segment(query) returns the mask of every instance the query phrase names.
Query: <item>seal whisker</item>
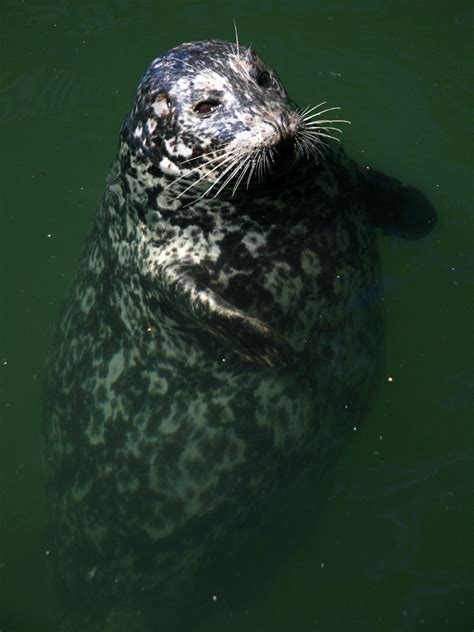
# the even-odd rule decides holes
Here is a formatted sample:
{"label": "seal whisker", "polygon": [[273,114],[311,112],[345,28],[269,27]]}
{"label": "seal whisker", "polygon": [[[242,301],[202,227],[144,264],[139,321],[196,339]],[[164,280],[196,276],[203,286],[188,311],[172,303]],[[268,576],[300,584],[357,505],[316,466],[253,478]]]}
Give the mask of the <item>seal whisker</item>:
{"label": "seal whisker", "polygon": [[274,167],[275,163],[275,151],[274,147],[271,146],[268,148],[268,152],[269,164],[271,163]]}
{"label": "seal whisker", "polygon": [[238,32],[237,27],[235,19],[233,19],[235,35],[236,42],[237,58],[240,63],[240,50]]}
{"label": "seal whisker", "polygon": [[241,168],[241,172],[236,181],[233,188],[232,193],[232,197],[234,196],[247,171],[251,167],[252,161],[252,154],[250,154],[245,160]]}
{"label": "seal whisker", "polygon": [[[195,201],[199,201],[208,195],[211,190],[216,186],[229,171],[233,169],[236,164],[241,160],[241,155],[237,155],[237,158],[233,155],[229,157],[230,163],[218,177],[215,181],[211,183],[209,187],[204,191],[202,195],[198,197]],[[216,195],[212,196],[216,198]],[[220,188],[218,192],[221,190]],[[224,161],[227,162],[227,160]],[[223,165],[218,165],[221,166]]]}
{"label": "seal whisker", "polygon": [[319,128],[312,128],[305,126],[300,129],[299,131],[303,134],[303,133],[307,135],[308,136],[314,137],[318,137],[319,136],[318,131]]}
{"label": "seal whisker", "polygon": [[312,134],[301,131],[300,136],[302,141],[305,145],[307,150],[315,157],[317,161],[324,158],[324,152],[326,148],[324,142],[320,139]]}
{"label": "seal whisker", "polygon": [[270,152],[270,148],[265,148],[262,155],[262,164],[261,179],[263,179],[265,175],[265,173],[270,171],[271,169],[271,165],[269,157]]}
{"label": "seal whisker", "polygon": [[303,118],[305,114],[309,111],[309,106],[308,106],[303,109],[297,109],[296,112],[300,118]]}
{"label": "seal whisker", "polygon": [[242,150],[236,149],[232,150],[228,150],[219,154],[221,155],[216,156],[205,161],[203,163],[192,168],[188,173],[192,172],[199,169],[205,169],[209,166],[215,163],[221,164],[225,161],[227,157],[240,154]]}
{"label": "seal whisker", "polygon": [[[234,160],[234,156],[231,152],[230,154],[220,158],[220,162],[211,169],[195,180],[187,187],[177,195],[177,199],[194,187],[200,182],[204,179],[209,177],[210,174],[214,172],[220,168],[225,164],[230,161]],[[217,183],[221,176],[219,176],[213,184]],[[209,162],[202,166],[206,167],[211,163]],[[239,156],[235,159],[238,160]],[[210,162],[215,162],[214,160]],[[207,191],[204,193],[207,194]]]}
{"label": "seal whisker", "polygon": [[263,152],[264,151],[260,150],[256,152],[255,157],[255,172],[257,180],[261,180],[261,172],[262,154]]}
{"label": "seal whisker", "polygon": [[[235,169],[231,170],[231,172],[221,185],[213,197],[216,198],[222,191],[232,180],[237,174],[242,167],[248,162],[249,156],[244,159],[244,162],[240,162],[239,158],[240,165],[235,163],[232,167],[236,164]],[[234,196],[234,190],[231,195]]]}
{"label": "seal whisker", "polygon": [[297,146],[297,150],[307,159],[309,159],[310,155],[307,150],[302,138],[297,134],[295,138],[295,142]]}
{"label": "seal whisker", "polygon": [[268,170],[268,166],[267,151],[265,150],[261,153],[260,157],[259,172],[258,177],[259,175],[259,180],[262,180],[264,176],[265,171]]}
{"label": "seal whisker", "polygon": [[[216,198],[219,194],[232,179],[238,171],[240,167],[240,157],[238,157],[220,174],[216,181],[211,184],[211,185],[206,191],[204,195],[207,195],[216,185],[220,183],[219,187],[215,193],[212,197]],[[224,178],[229,172],[230,170],[230,174],[224,179]],[[222,182],[223,178],[225,182]]]}
{"label": "seal whisker", "polygon": [[332,124],[335,123],[342,123],[351,124],[351,122],[347,120],[340,119],[326,120],[322,119],[322,120],[317,119],[315,120],[308,121],[304,121],[304,126],[310,126],[315,125],[320,126],[320,124],[324,124],[328,123]]}
{"label": "seal whisker", "polygon": [[323,140],[322,134],[315,133],[317,132],[313,130],[310,130],[302,129],[300,133],[302,134],[300,135],[304,137],[309,141],[318,145],[322,145],[327,146],[327,141]]}
{"label": "seal whisker", "polygon": [[340,129],[332,126],[309,125],[308,125],[304,127],[308,130],[313,129],[328,131],[336,131],[342,134],[344,132]]}
{"label": "seal whisker", "polygon": [[[180,198],[184,194],[198,184],[221,166],[222,162],[226,163],[226,156],[220,158],[221,162],[210,170],[206,172],[198,178],[192,181],[185,189],[181,191],[177,194],[176,199]],[[178,177],[164,188],[163,187],[163,191],[169,190],[172,186],[180,181],[188,179],[192,176],[193,172],[197,171],[203,167],[205,168],[217,161],[213,160],[205,163],[204,165],[200,165],[195,167],[186,173]]]}
{"label": "seal whisker", "polygon": [[[220,161],[218,165],[214,168],[204,174],[198,179],[194,181],[187,190],[199,182],[204,178],[221,166],[221,165],[226,162],[226,157],[239,152],[237,149],[232,151],[228,151],[226,154],[218,156],[212,159],[210,159],[201,165],[195,166],[185,173],[179,176],[163,188],[163,192],[167,190],[183,179],[189,178],[192,174],[200,169],[206,168],[210,165]],[[184,191],[180,193],[180,195],[185,192]]]}
{"label": "seal whisker", "polygon": [[[341,110],[341,106],[330,106],[332,107],[325,108],[322,110],[311,110],[305,113],[304,118],[306,119],[310,119],[320,115],[324,113],[337,110]],[[323,103],[322,105],[327,105],[327,103]]]}
{"label": "seal whisker", "polygon": [[317,105],[313,106],[308,106],[303,110],[298,112],[299,115],[302,116],[307,115],[311,112],[325,105],[326,105],[327,102],[322,102]]}
{"label": "seal whisker", "polygon": [[319,137],[327,138],[330,139],[340,142],[341,139],[335,136],[321,132],[315,129],[311,130],[307,130],[309,134],[310,133],[315,134]]}
{"label": "seal whisker", "polygon": [[[165,191],[169,189],[182,180],[191,177],[193,173],[199,170],[203,165],[198,165],[196,166],[191,168],[184,173],[177,177],[164,187],[163,186],[163,191]],[[215,160],[211,160],[204,165],[207,165],[213,163],[217,158]]]}
{"label": "seal whisker", "polygon": [[163,191],[165,191],[176,185],[177,183],[186,178],[189,178],[193,173],[199,169],[199,166],[197,166],[190,169],[190,170],[174,179],[170,183],[163,187]]}
{"label": "seal whisker", "polygon": [[249,189],[250,185],[251,178],[255,171],[258,158],[258,153],[254,151],[254,155],[251,161],[251,166],[247,180],[246,187],[247,191]]}
{"label": "seal whisker", "polygon": [[307,114],[305,115],[303,120],[307,121],[316,117],[331,111],[341,110],[341,107],[337,106],[333,106],[335,107],[327,108],[326,109],[316,112],[311,113],[313,114]]}
{"label": "seal whisker", "polygon": [[185,174],[184,173],[184,177],[198,169],[205,168],[217,162],[223,161],[226,157],[238,153],[240,150],[227,150],[224,152],[222,152],[218,155],[208,159],[203,162],[203,163],[192,168]]}
{"label": "seal whisker", "polygon": [[262,178],[265,171],[265,170],[270,172],[273,161],[273,153],[269,150],[272,148],[269,148],[265,153],[263,158],[264,158],[263,164],[264,170],[262,173]]}
{"label": "seal whisker", "polygon": [[304,156],[305,158],[306,156],[306,154],[304,154],[300,138],[297,137],[299,136],[295,136],[295,151],[296,153]]}
{"label": "seal whisker", "polygon": [[[180,182],[180,181],[185,180],[193,176],[191,175],[200,168],[200,166],[196,166],[180,176],[179,176],[170,182],[170,183],[163,187],[163,192],[164,192],[170,189]],[[193,181],[194,185],[195,181]]]}
{"label": "seal whisker", "polygon": [[311,144],[313,143],[306,142],[307,151],[308,151],[310,156],[311,154],[317,162],[324,158],[324,153],[318,146]]}
{"label": "seal whisker", "polygon": [[308,143],[308,147],[317,161],[322,160],[324,160],[325,156],[326,149],[324,146],[312,143]]}

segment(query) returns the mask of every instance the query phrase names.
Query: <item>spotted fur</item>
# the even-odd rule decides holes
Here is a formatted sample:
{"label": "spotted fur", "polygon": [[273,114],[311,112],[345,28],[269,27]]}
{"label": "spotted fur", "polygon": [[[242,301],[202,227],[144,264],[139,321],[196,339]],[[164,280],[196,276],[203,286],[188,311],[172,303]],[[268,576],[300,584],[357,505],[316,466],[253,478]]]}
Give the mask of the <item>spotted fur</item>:
{"label": "spotted fur", "polygon": [[[55,532],[55,551],[64,583],[74,591],[115,595],[158,590],[173,577],[181,577],[224,535],[247,520],[253,506],[267,502],[290,474],[318,460],[325,449],[360,421],[369,404],[381,362],[383,327],[379,265],[373,222],[389,226],[402,195],[399,182],[361,170],[334,144],[327,144],[324,160],[309,159],[297,151],[298,114],[277,77],[251,50],[216,40],[184,44],[158,57],[146,71],[121,134],[118,154],[73,284],[63,308],[47,372],[45,403],[45,456]],[[275,147],[275,162],[249,184],[233,191],[233,180],[214,199],[208,189],[224,167],[208,159],[223,149],[242,153],[269,146]],[[196,114],[196,103],[209,102],[220,105],[203,117]]]}

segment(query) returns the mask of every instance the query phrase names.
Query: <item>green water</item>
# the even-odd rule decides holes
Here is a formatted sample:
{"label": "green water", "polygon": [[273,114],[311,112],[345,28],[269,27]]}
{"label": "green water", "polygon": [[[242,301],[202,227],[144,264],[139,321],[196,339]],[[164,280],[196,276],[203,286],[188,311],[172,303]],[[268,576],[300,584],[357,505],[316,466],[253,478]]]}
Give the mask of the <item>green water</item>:
{"label": "green water", "polygon": [[142,71],[156,54],[183,41],[213,37],[233,39],[232,17],[236,19],[242,43],[251,43],[280,75],[294,99],[302,105],[327,101],[341,106],[353,125],[344,133],[347,152],[423,189],[439,211],[439,222],[433,234],[418,243],[380,237],[386,291],[387,333],[387,379],[365,424],[356,431],[338,463],[316,488],[301,484],[292,501],[302,508],[301,530],[284,546],[277,539],[268,574],[249,563],[243,580],[249,588],[209,597],[205,619],[192,625],[195,631],[257,632],[462,630],[469,632],[474,628],[473,400],[474,236],[472,119],[474,6],[469,2],[370,0],[227,2],[92,0],[38,1],[0,0],[0,249],[1,256],[0,363],[0,632],[55,631],[50,621],[58,603],[47,577],[46,511],[39,450],[40,388],[42,369],[58,307],[71,278],[115,149],[118,132]]}

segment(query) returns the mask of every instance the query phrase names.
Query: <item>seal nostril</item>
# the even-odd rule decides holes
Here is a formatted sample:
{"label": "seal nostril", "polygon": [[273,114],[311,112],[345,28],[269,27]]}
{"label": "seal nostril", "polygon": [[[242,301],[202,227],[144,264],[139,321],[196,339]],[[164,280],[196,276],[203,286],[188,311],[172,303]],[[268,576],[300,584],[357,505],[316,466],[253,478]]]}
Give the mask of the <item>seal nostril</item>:
{"label": "seal nostril", "polygon": [[288,127],[290,122],[290,118],[288,112],[287,112],[284,110],[283,110],[280,117],[283,127]]}

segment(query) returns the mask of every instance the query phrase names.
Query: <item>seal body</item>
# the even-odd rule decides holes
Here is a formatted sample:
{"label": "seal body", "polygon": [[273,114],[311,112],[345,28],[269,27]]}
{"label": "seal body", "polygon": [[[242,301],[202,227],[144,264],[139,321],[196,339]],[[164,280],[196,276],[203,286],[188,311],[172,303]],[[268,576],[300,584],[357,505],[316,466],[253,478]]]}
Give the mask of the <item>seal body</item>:
{"label": "seal body", "polygon": [[186,574],[225,535],[250,518],[253,507],[267,503],[292,475],[323,457],[324,452],[358,424],[368,407],[382,362],[383,320],[379,267],[374,222],[390,224],[399,195],[399,182],[370,177],[330,141],[317,144],[303,113],[295,108],[275,74],[251,50],[216,40],[184,44],[157,58],[146,72],[121,134],[119,150],[72,286],[63,308],[47,371],[44,425],[45,459],[58,562],[63,583],[76,593],[117,595],[158,591]]}

